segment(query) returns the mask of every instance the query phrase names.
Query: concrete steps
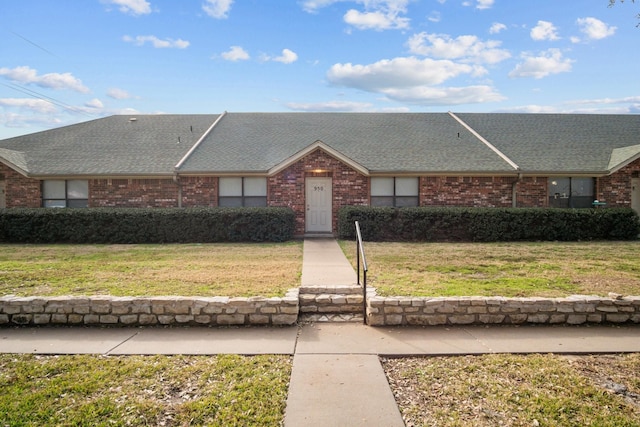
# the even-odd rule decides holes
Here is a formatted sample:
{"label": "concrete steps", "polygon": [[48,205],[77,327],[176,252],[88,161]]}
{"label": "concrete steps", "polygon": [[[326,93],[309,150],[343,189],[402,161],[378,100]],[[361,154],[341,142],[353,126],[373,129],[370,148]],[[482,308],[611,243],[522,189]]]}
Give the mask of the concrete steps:
{"label": "concrete steps", "polygon": [[299,290],[299,305],[300,320],[303,322],[328,322],[363,321],[363,301],[362,288],[357,285],[340,285],[336,286],[314,285],[304,285]]}

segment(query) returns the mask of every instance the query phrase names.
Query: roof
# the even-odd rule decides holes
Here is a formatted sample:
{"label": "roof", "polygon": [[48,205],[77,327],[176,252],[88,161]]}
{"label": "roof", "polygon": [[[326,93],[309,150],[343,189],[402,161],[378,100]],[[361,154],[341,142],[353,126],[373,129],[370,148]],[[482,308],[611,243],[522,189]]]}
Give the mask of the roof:
{"label": "roof", "polygon": [[470,132],[445,113],[426,114],[414,113],[230,113],[225,115],[179,170],[184,173],[201,173],[209,171],[226,172],[267,172],[307,147],[319,141],[365,168],[371,173],[382,172],[491,172],[513,170],[508,164],[475,138]]}
{"label": "roof", "polygon": [[118,115],[82,123],[0,141],[0,159],[31,176],[104,175],[113,176],[119,175],[140,176],[171,175],[176,164],[204,133],[218,116],[214,115],[147,115],[125,116]]}
{"label": "roof", "polygon": [[582,174],[603,175],[613,172],[640,157],[640,115],[503,114],[454,113],[226,113],[219,115],[119,115],[0,141],[0,161],[29,176],[38,177],[67,176],[152,176],[180,174],[274,174],[316,149],[324,150],[365,174]]}
{"label": "roof", "polygon": [[[614,151],[640,144],[640,115],[547,114],[475,114],[457,114],[457,116],[507,155],[525,171],[532,173],[542,173],[562,171],[566,173],[601,173],[610,171],[610,160]],[[633,157],[633,150],[627,150],[628,159]],[[624,164],[624,160],[620,158],[618,164]],[[638,154],[638,146],[634,151]]]}

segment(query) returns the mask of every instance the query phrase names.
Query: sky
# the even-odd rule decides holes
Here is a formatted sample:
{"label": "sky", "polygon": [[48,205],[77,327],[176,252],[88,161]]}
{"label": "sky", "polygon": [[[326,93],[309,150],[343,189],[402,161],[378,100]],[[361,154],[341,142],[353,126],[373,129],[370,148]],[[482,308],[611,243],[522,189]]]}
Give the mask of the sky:
{"label": "sky", "polygon": [[609,0],[191,0],[0,0],[0,139],[11,137],[118,114],[216,114],[227,112],[491,112],[636,114],[640,112],[640,65],[636,49],[640,36],[640,3],[628,1],[609,6]]}

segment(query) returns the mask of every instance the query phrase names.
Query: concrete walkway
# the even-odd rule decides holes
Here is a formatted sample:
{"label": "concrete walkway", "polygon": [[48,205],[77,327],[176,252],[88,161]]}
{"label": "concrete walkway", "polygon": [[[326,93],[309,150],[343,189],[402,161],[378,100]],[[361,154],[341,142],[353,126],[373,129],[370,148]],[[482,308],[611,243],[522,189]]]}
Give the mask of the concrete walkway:
{"label": "concrete walkway", "polygon": [[[312,323],[293,327],[181,328],[0,328],[0,353],[131,355],[135,354],[178,354],[201,355],[226,354],[286,354],[294,357],[285,417],[285,426],[405,426],[379,361],[379,356],[454,355],[493,353],[562,353],[579,354],[640,352],[640,325],[610,326],[518,326],[402,327],[370,327],[357,323]],[[302,280],[304,286],[325,286],[357,283],[355,273],[334,239],[305,240]]]}

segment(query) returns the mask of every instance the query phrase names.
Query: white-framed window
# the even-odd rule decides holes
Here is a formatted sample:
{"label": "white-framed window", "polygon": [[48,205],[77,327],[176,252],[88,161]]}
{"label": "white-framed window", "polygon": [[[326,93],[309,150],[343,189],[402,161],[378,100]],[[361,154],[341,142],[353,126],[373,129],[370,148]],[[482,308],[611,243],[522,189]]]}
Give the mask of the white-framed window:
{"label": "white-framed window", "polygon": [[84,208],[88,207],[88,195],[89,193],[87,180],[44,180],[42,183],[42,206],[49,208],[60,208],[64,207],[75,208]]}
{"label": "white-framed window", "polygon": [[371,177],[371,206],[414,207],[419,206],[419,181],[417,177]]}
{"label": "white-framed window", "polygon": [[267,207],[267,179],[263,177],[221,177],[219,180],[219,196],[218,205],[221,207]]}
{"label": "white-framed window", "polygon": [[594,178],[590,177],[550,177],[548,180],[549,206],[561,208],[589,208],[593,207],[594,197]]}

